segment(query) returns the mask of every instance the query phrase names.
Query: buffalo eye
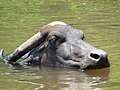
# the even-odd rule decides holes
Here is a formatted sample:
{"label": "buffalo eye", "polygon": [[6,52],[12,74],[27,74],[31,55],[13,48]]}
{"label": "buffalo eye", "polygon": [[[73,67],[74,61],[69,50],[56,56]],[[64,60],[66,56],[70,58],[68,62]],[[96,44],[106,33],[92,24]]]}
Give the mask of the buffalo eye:
{"label": "buffalo eye", "polygon": [[66,41],[67,40],[63,37],[58,36],[54,35],[50,36],[49,36],[47,40],[48,42],[49,47],[53,48],[57,48],[60,44]]}
{"label": "buffalo eye", "polygon": [[50,45],[54,45],[56,41],[56,36],[50,36],[47,41],[48,41],[48,42]]}

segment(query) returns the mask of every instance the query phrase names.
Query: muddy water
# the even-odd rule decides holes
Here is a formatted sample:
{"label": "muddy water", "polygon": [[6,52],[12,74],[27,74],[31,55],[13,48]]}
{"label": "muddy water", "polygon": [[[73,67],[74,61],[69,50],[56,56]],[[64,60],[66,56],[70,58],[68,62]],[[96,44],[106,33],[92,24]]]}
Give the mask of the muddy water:
{"label": "muddy water", "polygon": [[80,0],[43,0],[3,0],[1,1],[0,2],[0,49],[5,49],[5,53],[10,53],[17,47],[38,31],[40,27],[53,21],[59,20],[67,23],[71,25],[84,31],[85,35],[85,41],[90,43],[98,48],[100,48],[104,50],[108,53],[110,62],[111,62],[111,67],[108,69],[94,70],[82,72],[83,71],[78,70],[58,68],[43,67],[39,67],[20,69],[22,68],[16,69],[9,69],[8,66],[3,63],[1,59],[0,64],[0,89],[3,90],[111,90],[116,89],[114,90],[119,90],[120,86],[120,59],[120,29],[120,8],[120,0]]}

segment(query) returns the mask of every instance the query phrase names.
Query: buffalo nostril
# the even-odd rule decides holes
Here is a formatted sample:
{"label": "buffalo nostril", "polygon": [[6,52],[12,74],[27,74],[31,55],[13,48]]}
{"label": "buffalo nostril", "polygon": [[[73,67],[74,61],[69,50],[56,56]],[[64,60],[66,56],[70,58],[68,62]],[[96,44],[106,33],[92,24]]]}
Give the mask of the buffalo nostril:
{"label": "buffalo nostril", "polygon": [[95,53],[90,53],[90,57],[96,61],[98,61],[100,59],[100,55]]}

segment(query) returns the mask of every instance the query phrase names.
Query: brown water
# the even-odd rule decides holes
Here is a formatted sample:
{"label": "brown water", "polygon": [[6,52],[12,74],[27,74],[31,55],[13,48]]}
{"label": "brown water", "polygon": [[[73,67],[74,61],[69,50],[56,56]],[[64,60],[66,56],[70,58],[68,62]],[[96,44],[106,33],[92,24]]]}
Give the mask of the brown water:
{"label": "brown water", "polygon": [[0,64],[0,90],[119,90],[120,86],[120,32],[119,27],[120,29],[120,0],[0,0],[0,49],[5,49],[6,53],[10,53],[21,44],[38,31],[40,27],[53,21],[62,21],[84,31],[85,35],[85,41],[90,43],[98,48],[100,48],[104,50],[108,53],[111,64],[111,65],[110,69],[92,70],[83,72],[79,70],[69,69],[45,67],[38,67],[22,69],[18,69],[12,70],[13,69],[8,69],[8,66],[3,63],[1,59]]}

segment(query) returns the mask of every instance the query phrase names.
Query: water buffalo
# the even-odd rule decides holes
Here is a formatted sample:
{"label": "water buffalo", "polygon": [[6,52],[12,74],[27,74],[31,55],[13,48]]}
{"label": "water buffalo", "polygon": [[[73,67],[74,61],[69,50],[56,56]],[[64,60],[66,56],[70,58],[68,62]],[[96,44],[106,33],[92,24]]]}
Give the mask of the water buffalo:
{"label": "water buffalo", "polygon": [[[65,23],[59,21],[55,21],[42,27],[40,31],[17,48],[13,53],[7,56],[8,57],[3,60],[7,63],[13,65],[17,63],[16,61],[21,58],[24,58],[24,60],[18,63],[20,64],[33,65],[52,66],[57,67],[76,68],[83,70],[92,69],[103,68],[108,67],[110,66],[106,52],[100,49],[98,49],[82,40],[84,39],[84,35],[82,31],[78,29],[76,29]],[[3,49],[1,52],[4,57],[3,51]]]}

